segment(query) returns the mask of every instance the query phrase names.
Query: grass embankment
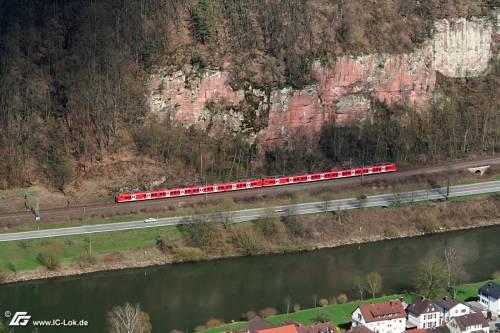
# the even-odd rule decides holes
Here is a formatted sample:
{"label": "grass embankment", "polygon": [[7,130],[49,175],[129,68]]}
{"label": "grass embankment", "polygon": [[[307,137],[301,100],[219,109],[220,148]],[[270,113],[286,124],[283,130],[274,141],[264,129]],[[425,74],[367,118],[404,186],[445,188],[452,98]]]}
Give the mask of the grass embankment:
{"label": "grass embankment", "polygon": [[[314,215],[279,217],[272,215],[255,222],[222,226],[219,222],[200,223],[191,225],[151,228],[136,230],[23,241],[0,242],[0,253],[9,255],[0,255],[0,278],[6,281],[51,276],[77,274],[83,272],[186,261],[206,260],[216,258],[296,251],[386,239],[421,235],[435,232],[475,227],[499,223],[500,209],[500,195],[465,201],[456,201],[428,203],[425,210],[419,205],[385,209],[373,208]],[[48,265],[46,258],[55,261],[55,265]],[[31,275],[33,270],[37,270],[37,274]]]}
{"label": "grass embankment", "polygon": [[[303,310],[287,314],[282,314],[271,316],[265,319],[273,324],[277,325],[282,323],[287,320],[293,320],[303,324],[310,324],[318,321],[317,319],[322,313],[327,314],[331,321],[338,325],[342,325],[350,322],[352,313],[360,304],[386,301],[392,299],[398,299],[401,297],[408,303],[413,301],[415,295],[409,294],[398,294],[389,296],[379,297],[362,301],[356,301],[343,304],[337,304]],[[477,291],[479,287],[483,285],[486,281],[460,285],[457,292],[457,299],[464,301],[477,296]],[[200,333],[217,333],[227,331],[231,329],[240,329],[248,327],[248,322],[237,322],[239,323],[230,324],[204,330]],[[500,284],[500,279],[493,280]]]}

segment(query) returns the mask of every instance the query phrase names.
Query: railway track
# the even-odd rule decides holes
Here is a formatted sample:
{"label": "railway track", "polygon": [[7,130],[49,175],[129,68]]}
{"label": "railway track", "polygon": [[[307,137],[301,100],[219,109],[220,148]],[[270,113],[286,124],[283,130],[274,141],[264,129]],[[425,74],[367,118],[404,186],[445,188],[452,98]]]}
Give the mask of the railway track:
{"label": "railway track", "polygon": [[[158,209],[162,209],[169,206],[181,205],[184,203],[191,203],[208,200],[215,200],[227,197],[237,198],[254,197],[259,195],[274,194],[282,192],[293,191],[316,188],[320,188],[358,184],[362,181],[371,182],[381,180],[397,180],[417,176],[423,176],[447,172],[453,172],[462,171],[468,168],[486,165],[500,165],[500,157],[482,160],[453,162],[448,164],[422,168],[408,169],[402,169],[395,173],[381,174],[359,177],[328,180],[308,183],[300,183],[274,187],[249,189],[240,191],[213,193],[209,195],[201,195],[188,197],[174,198],[115,204],[117,203],[108,203],[41,210],[40,214],[41,218],[41,222],[66,221],[107,216],[133,214],[140,212],[141,210]],[[34,217],[31,212],[18,212],[0,215],[0,226],[11,226],[29,223],[33,223]]]}

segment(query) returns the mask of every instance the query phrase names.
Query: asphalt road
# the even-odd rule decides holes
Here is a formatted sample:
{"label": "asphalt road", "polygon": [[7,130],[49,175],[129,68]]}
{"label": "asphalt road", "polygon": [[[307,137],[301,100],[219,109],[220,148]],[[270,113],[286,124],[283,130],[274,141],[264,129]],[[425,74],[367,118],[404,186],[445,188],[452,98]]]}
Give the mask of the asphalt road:
{"label": "asphalt road", "polygon": [[[371,207],[385,207],[396,204],[432,200],[439,200],[446,199],[447,189],[443,187],[416,191],[369,196],[363,199],[352,198],[320,202],[316,202],[268,208],[262,208],[225,212],[209,215],[186,217],[177,217],[163,218],[153,222],[146,223],[142,220],[136,221],[83,226],[2,234],[0,234],[0,241],[9,241],[85,234],[156,227],[185,224],[209,218],[218,220],[222,222],[237,223],[254,220],[266,216],[272,209],[279,217],[290,214],[299,215]],[[449,198],[478,194],[500,192],[500,181],[486,182],[466,185],[450,186]]]}
{"label": "asphalt road", "polygon": [[[361,182],[361,177],[338,179],[308,183],[291,184],[291,185],[226,192],[211,194],[207,196],[201,195],[196,196],[155,200],[118,204],[111,202],[101,204],[41,210],[41,222],[60,221],[65,221],[103,216],[114,216],[120,214],[135,214],[141,210],[150,209],[162,209],[167,206],[173,206],[207,200],[216,200],[226,197],[236,198],[253,197],[260,195],[272,194],[289,191],[293,191],[309,189],[358,184]],[[458,161],[443,165],[422,168],[408,169],[402,170],[392,173],[373,175],[362,177],[367,183],[371,182],[389,180],[393,181],[418,176],[427,176],[438,173],[462,171],[470,167],[489,165],[500,165],[500,156],[492,159],[469,161]],[[34,217],[31,212],[19,212],[15,213],[0,214],[0,226],[5,225],[18,225],[22,224],[33,223]]]}

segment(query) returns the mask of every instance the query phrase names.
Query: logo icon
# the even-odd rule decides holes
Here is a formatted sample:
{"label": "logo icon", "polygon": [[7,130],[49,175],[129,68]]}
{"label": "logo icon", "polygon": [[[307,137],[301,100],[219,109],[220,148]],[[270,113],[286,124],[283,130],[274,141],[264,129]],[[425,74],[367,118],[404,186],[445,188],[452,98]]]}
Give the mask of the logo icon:
{"label": "logo icon", "polygon": [[12,318],[11,322],[10,320],[9,326],[26,326],[28,323],[31,317],[32,316],[28,315],[28,312],[16,312]]}

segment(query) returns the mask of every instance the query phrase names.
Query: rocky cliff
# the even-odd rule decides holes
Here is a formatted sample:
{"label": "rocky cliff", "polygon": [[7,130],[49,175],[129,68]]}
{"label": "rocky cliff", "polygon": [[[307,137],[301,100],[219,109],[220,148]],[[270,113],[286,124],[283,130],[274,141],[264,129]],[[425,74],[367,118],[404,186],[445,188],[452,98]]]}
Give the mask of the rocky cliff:
{"label": "rocky cliff", "polygon": [[375,100],[388,105],[400,103],[419,109],[425,109],[432,97],[438,72],[447,77],[460,78],[480,76],[487,72],[488,64],[494,53],[499,31],[498,12],[490,17],[444,19],[434,22],[433,37],[411,53],[401,54],[371,54],[360,56],[341,56],[326,64],[318,61],[313,63],[311,70],[315,83],[301,89],[285,88],[265,91],[248,85],[244,88],[236,88],[231,85],[227,64],[220,70],[193,71],[192,67],[172,73],[159,73],[152,75],[149,84],[151,110],[184,125],[208,126],[221,121],[235,131],[240,131],[249,113],[241,113],[241,105],[251,95],[255,114],[250,116],[261,120],[261,127],[248,132],[249,138],[256,139],[262,144],[271,143],[277,140],[287,139],[298,131],[305,136],[315,136],[324,122],[331,121],[341,124],[353,119],[367,117]]}

